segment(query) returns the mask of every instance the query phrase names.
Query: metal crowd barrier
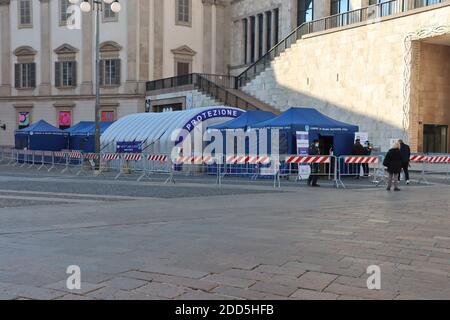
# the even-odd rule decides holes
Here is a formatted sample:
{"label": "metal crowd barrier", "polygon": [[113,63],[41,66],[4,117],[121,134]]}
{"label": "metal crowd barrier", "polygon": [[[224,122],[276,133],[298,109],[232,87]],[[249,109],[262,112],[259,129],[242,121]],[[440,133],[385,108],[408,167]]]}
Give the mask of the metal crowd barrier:
{"label": "metal crowd barrier", "polygon": [[384,157],[380,155],[378,156],[359,156],[348,155],[344,156],[337,157],[336,184],[337,188],[341,187],[345,188],[346,187],[342,180],[342,177],[354,177],[355,179],[366,178],[370,180],[375,183],[378,188],[382,183],[386,185],[386,180],[385,169],[383,165],[383,161]]}
{"label": "metal crowd barrier", "polygon": [[446,154],[435,154],[431,155],[419,154],[412,154],[409,162],[421,165],[421,177],[419,183],[431,184],[427,181],[426,175],[439,174],[445,174],[445,180],[450,180],[450,155]]}
{"label": "metal crowd barrier", "polygon": [[327,155],[293,155],[289,156],[286,156],[280,165],[280,176],[289,179],[294,176],[296,181],[308,180],[311,177],[321,177],[336,182],[336,176],[335,178],[337,160],[335,156]]}
{"label": "metal crowd barrier", "polygon": [[[289,155],[276,157],[268,156],[237,155],[197,156],[180,156],[173,160],[169,154],[135,154],[101,153],[100,157],[94,153],[84,153],[80,151],[67,150],[57,151],[38,151],[1,148],[0,153],[0,159],[9,165],[51,171],[55,169],[63,173],[70,173],[78,175],[91,173],[95,167],[95,161],[100,159],[100,173],[114,172],[116,180],[124,176],[131,178],[136,177],[136,181],[151,180],[158,177],[162,177],[166,183],[193,179],[211,177],[220,187],[224,181],[231,181],[237,177],[237,182],[261,180],[273,181],[274,187],[281,187],[281,179],[300,181],[306,180],[311,176],[332,181],[336,188],[345,187],[344,178],[355,177],[364,177],[377,186],[386,183],[386,175],[382,155],[372,156],[347,156],[319,155],[315,156],[305,155]],[[419,182],[429,184],[426,177],[432,174],[445,174],[445,179],[450,180],[450,155],[446,154],[429,155],[421,154],[412,154],[410,163],[420,165],[421,176]]]}

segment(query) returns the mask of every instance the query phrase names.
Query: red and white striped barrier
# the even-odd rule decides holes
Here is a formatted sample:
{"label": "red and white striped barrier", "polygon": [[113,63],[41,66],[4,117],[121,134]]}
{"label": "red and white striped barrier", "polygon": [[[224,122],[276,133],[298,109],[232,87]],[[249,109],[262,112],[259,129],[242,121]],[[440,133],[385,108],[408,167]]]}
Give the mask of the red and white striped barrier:
{"label": "red and white striped barrier", "polygon": [[125,154],[123,157],[124,160],[127,161],[140,161],[142,158],[142,154]]}
{"label": "red and white striped barrier", "polygon": [[120,158],[120,154],[114,153],[116,154],[104,154],[102,158],[104,159],[102,160],[108,161],[112,161],[121,159]]}
{"label": "red and white striped barrier", "polygon": [[84,158],[88,160],[94,160],[98,159],[98,155],[94,153],[86,153],[88,154],[84,154]]}
{"label": "red and white striped barrier", "polygon": [[441,164],[450,163],[450,156],[427,156],[425,161],[428,163]]}
{"label": "red and white striped barrier", "polygon": [[378,163],[379,159],[379,157],[375,156],[349,156],[344,158],[344,162],[347,164],[374,164]]}
{"label": "red and white striped barrier", "polygon": [[241,155],[233,156],[235,155],[231,156],[227,156],[226,159],[226,163],[229,164],[269,164],[271,160],[269,156],[259,156]]}
{"label": "red and white striped barrier", "polygon": [[329,156],[288,156],[286,159],[286,163],[290,164],[294,163],[299,164],[313,164],[317,163],[319,164],[326,163],[330,163],[331,161],[331,157]]}
{"label": "red and white striped barrier", "polygon": [[425,161],[427,157],[424,155],[411,155],[410,160],[410,162],[421,162]]}
{"label": "red and white striped barrier", "polygon": [[58,151],[56,152],[54,152],[55,157],[64,157],[66,156],[66,152],[62,152]]}
{"label": "red and white striped barrier", "polygon": [[167,162],[168,160],[168,156],[166,155],[148,155],[147,158],[148,161],[154,161],[163,162]]}
{"label": "red and white striped barrier", "polygon": [[69,152],[68,155],[70,159],[82,159],[83,157],[82,153],[78,151],[71,151],[73,152]]}
{"label": "red and white striped barrier", "polygon": [[214,163],[215,159],[211,156],[181,156],[177,158],[176,163],[179,164],[205,164],[203,163],[209,164]]}

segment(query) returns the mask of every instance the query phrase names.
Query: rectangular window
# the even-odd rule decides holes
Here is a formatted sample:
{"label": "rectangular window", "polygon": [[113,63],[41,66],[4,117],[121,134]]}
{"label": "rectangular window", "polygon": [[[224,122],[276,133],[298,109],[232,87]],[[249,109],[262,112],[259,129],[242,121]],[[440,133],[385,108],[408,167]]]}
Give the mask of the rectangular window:
{"label": "rectangular window", "polygon": [[68,1],[70,0],[60,0],[60,25],[66,25],[67,23],[67,21],[71,14],[67,12],[69,11],[68,10],[71,5],[72,4]]}
{"label": "rectangular window", "polygon": [[35,88],[36,84],[35,78],[36,76],[36,64],[34,63],[18,63],[16,64],[15,65],[15,88]]}
{"label": "rectangular window", "polygon": [[69,111],[59,111],[58,114],[58,120],[59,128],[63,130],[71,127],[71,112]]}
{"label": "rectangular window", "polygon": [[101,85],[108,86],[113,86],[120,85],[121,81],[121,60],[119,59],[105,59],[101,61],[100,66],[100,81]]}
{"label": "rectangular window", "polygon": [[103,16],[105,21],[116,21],[117,19],[117,14],[113,11],[111,9],[111,5],[106,4],[104,5]]}
{"label": "rectangular window", "polygon": [[190,63],[186,62],[177,62],[177,73],[176,71],[177,76],[179,76],[186,75],[190,73]]}
{"label": "rectangular window", "polygon": [[31,123],[31,116],[30,112],[18,112],[18,129],[23,129],[28,127]]}
{"label": "rectangular window", "polygon": [[272,12],[268,11],[267,13],[266,11],[267,25],[267,37],[266,42],[267,40],[267,47],[269,51],[273,45],[272,40]]}
{"label": "rectangular window", "polygon": [[264,32],[263,27],[263,16],[264,15],[260,14],[258,16],[258,57],[259,59],[262,55],[263,53],[263,36]]}
{"label": "rectangular window", "polygon": [[31,0],[19,0],[19,22],[20,26],[31,26],[32,24],[32,4]]}
{"label": "rectangular window", "polygon": [[274,26],[275,28],[274,33],[275,39],[274,37],[274,42],[276,45],[279,41],[279,9],[275,9],[274,12]]}
{"label": "rectangular window", "polygon": [[313,20],[313,0],[298,0],[298,9],[297,22],[298,26],[302,24],[303,23],[308,22]]}
{"label": "rectangular window", "polygon": [[63,61],[59,62],[55,62],[55,87],[72,87],[76,86],[76,61]]}
{"label": "rectangular window", "polygon": [[256,51],[255,45],[256,33],[255,35],[256,24],[256,20],[254,16],[253,15],[250,19],[250,60],[252,64],[255,60],[255,49]]}
{"label": "rectangular window", "polygon": [[101,111],[101,122],[114,122],[115,120],[115,112],[110,110],[104,110],[106,111]]}
{"label": "rectangular window", "polygon": [[176,0],[176,18],[177,24],[186,25],[190,25],[191,23],[191,1],[193,0]]}
{"label": "rectangular window", "polygon": [[248,19],[244,19],[243,22],[243,30],[244,40],[243,38],[244,44],[243,42],[244,50],[244,63],[248,63],[248,56],[247,52],[248,48]]}

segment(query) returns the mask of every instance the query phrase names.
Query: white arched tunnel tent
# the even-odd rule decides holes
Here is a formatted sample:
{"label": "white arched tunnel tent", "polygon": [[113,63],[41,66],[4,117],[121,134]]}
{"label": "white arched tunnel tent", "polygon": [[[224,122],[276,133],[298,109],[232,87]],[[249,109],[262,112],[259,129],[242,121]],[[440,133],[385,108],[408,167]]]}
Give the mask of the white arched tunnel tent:
{"label": "white arched tunnel tent", "polygon": [[240,109],[224,106],[216,106],[212,107],[197,108],[183,111],[156,113],[142,113],[129,115],[122,118],[117,121],[104,132],[101,137],[101,146],[102,152],[118,152],[117,147],[118,143],[140,143],[142,152],[148,154],[170,154],[176,143],[173,140],[173,133],[178,130],[183,129],[188,132],[192,132],[195,130],[201,130],[202,135],[209,126],[220,124],[242,115],[244,111]]}

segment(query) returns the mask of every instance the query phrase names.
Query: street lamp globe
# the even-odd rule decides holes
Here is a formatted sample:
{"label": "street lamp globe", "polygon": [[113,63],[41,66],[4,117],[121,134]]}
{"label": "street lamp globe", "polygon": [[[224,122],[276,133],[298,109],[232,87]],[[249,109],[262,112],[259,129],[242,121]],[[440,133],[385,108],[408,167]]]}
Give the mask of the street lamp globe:
{"label": "street lamp globe", "polygon": [[83,0],[83,1],[80,5],[80,7],[83,12],[87,12],[91,11],[91,5],[88,0]]}
{"label": "street lamp globe", "polygon": [[119,2],[117,1],[119,0],[114,0],[114,1],[111,5],[111,10],[116,13],[120,12],[121,10],[121,6]]}

